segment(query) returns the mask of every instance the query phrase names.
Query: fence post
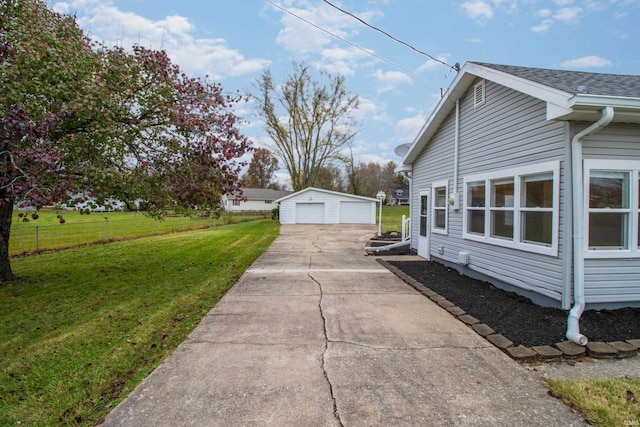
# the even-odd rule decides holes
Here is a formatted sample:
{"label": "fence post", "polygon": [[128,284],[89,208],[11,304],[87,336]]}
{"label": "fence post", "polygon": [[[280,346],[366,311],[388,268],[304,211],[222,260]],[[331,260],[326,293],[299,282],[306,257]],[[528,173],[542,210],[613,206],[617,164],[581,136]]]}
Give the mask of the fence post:
{"label": "fence post", "polygon": [[108,217],[105,217],[105,240],[108,240],[108,234],[109,236],[108,229]]}
{"label": "fence post", "polygon": [[35,226],[35,250],[38,251],[39,247],[39,226]]}

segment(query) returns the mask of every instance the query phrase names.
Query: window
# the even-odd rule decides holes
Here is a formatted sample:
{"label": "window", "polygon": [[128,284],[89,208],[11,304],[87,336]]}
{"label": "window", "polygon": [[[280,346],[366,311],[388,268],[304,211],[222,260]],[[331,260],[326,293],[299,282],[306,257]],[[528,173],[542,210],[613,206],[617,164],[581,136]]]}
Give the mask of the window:
{"label": "window", "polygon": [[491,237],[513,239],[514,211],[514,178],[509,178],[505,179],[491,180]]}
{"label": "window", "polygon": [[557,256],[558,244],[559,202],[559,161],[539,164],[465,177],[464,213],[463,222],[464,238],[501,246],[549,255]]}
{"label": "window", "polygon": [[640,186],[639,182],[640,162],[636,161],[612,160],[584,160],[585,174],[589,182],[585,185],[586,239],[586,257],[597,258],[620,257],[640,257],[640,251],[638,247],[640,227],[637,225],[640,217]]}
{"label": "window", "polygon": [[273,200],[265,200],[265,204],[272,204],[273,202]]}
{"label": "window", "polygon": [[447,234],[448,205],[447,201],[448,197],[447,195],[448,191],[448,181],[433,182],[432,193],[433,206],[432,211],[432,230],[434,233]]}
{"label": "window", "polygon": [[425,237],[427,236],[428,208],[428,194],[424,194],[420,193],[420,218],[419,235]]}
{"label": "window", "polygon": [[242,201],[235,199],[233,201],[233,206],[240,206],[240,202]]}
{"label": "window", "polygon": [[524,243],[536,243],[552,245],[553,217],[553,173],[541,173],[522,177],[521,210],[521,218],[522,238]]}
{"label": "window", "polygon": [[485,181],[479,181],[477,182],[471,182],[467,184],[467,199],[468,203],[467,208],[467,216],[468,232],[477,235],[484,235],[485,231],[485,209],[486,205],[485,188]]}

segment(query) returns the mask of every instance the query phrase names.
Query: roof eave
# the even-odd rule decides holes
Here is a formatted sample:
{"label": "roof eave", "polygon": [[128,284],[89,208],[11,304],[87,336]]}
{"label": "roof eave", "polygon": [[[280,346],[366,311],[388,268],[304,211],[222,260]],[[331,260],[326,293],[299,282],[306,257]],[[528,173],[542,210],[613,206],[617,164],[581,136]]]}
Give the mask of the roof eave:
{"label": "roof eave", "polygon": [[579,121],[585,121],[589,122],[597,120],[601,115],[602,109],[606,107],[613,107],[615,111],[613,123],[640,123],[640,98],[623,97],[583,94],[579,94],[574,96],[563,105],[558,105],[551,103],[547,103],[547,120],[554,120]]}

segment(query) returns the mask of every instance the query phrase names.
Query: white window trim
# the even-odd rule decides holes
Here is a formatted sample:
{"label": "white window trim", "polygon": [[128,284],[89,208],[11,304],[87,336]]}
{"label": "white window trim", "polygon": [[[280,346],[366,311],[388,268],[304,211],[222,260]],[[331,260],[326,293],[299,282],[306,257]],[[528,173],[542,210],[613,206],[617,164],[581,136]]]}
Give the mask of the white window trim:
{"label": "white window trim", "polygon": [[[543,163],[465,176],[463,187],[463,238],[465,239],[513,249],[552,256],[558,256],[560,191],[560,161],[552,161]],[[522,186],[522,176],[552,172],[553,176],[552,240],[549,246],[521,241],[521,212],[530,210],[520,206],[521,202],[520,194]],[[513,240],[494,237],[490,237],[491,231],[490,227],[491,215],[491,181],[499,178],[514,178],[514,231]],[[485,181],[485,226],[484,235],[468,233],[468,213],[467,204],[468,193],[467,184],[480,181]]]}
{"label": "white window trim", "polygon": [[[437,234],[448,235],[448,214],[449,210],[448,197],[448,180],[443,180],[441,181],[433,182],[431,188],[431,231]],[[445,197],[446,197],[444,209],[436,207],[436,192],[438,188],[445,188]],[[445,228],[436,228],[436,210],[445,210]]]}
{"label": "white window trim", "polygon": [[[585,159],[583,165],[585,181],[584,186],[584,202],[582,215],[584,215],[584,239],[583,252],[585,258],[593,259],[616,258],[640,258],[640,252],[638,238],[638,217],[639,211],[638,190],[638,181],[640,173],[640,161],[635,160],[609,160]],[[589,249],[589,191],[590,173],[592,169],[597,170],[605,170],[625,172],[630,172],[630,205],[629,209],[623,209],[619,211],[629,212],[628,219],[628,249]],[[611,212],[615,212],[619,210],[611,210]]]}

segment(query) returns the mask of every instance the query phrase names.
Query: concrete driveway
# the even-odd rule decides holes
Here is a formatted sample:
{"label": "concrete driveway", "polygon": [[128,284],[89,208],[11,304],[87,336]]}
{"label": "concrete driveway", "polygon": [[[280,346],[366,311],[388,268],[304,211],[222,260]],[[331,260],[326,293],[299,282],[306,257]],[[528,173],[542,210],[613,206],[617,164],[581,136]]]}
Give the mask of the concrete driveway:
{"label": "concrete driveway", "polygon": [[362,247],[375,232],[375,226],[335,225],[283,225],[279,237],[205,318],[173,355],[136,388],[107,418],[105,426],[420,426],[451,425],[569,426],[585,425],[584,421],[547,393],[539,378],[503,354],[454,317],[380,266],[373,257],[366,257]]}

